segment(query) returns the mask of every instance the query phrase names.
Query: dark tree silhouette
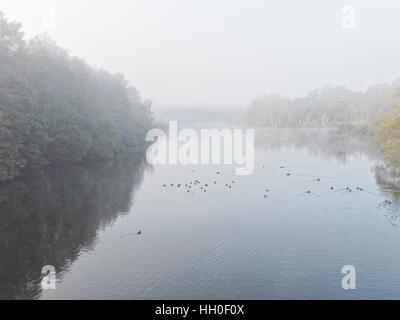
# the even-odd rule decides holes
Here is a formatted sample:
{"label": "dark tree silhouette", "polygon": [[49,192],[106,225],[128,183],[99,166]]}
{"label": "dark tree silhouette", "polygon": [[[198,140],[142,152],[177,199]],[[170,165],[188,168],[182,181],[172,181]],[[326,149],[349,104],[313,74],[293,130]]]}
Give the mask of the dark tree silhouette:
{"label": "dark tree silhouette", "polygon": [[16,176],[26,167],[38,167],[50,164],[60,164],[79,163],[87,159],[110,159],[128,147],[144,144],[146,132],[153,122],[149,104],[142,101],[136,89],[129,86],[124,76],[119,74],[113,75],[103,70],[94,70],[83,61],[70,55],[46,37],[38,37],[25,42],[20,24],[8,21],[0,11],[0,181],[10,180]]}

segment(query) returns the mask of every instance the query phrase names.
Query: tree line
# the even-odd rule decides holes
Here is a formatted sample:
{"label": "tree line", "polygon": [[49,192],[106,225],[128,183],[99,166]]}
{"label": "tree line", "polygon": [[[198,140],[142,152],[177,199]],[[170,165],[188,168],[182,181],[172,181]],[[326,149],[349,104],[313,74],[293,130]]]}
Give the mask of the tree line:
{"label": "tree line", "polygon": [[248,124],[266,127],[289,127],[293,128],[316,127],[340,128],[344,132],[355,132],[373,136],[388,163],[397,167],[400,165],[400,78],[389,84],[379,84],[371,86],[364,92],[353,91],[342,86],[335,87],[329,86],[311,92],[305,97],[291,99],[275,94],[263,95],[253,100],[244,115],[244,121]]}
{"label": "tree line", "polygon": [[[385,157],[388,161],[391,166],[400,167],[400,102],[397,102],[393,107],[392,112],[377,126],[376,131],[376,139],[383,152]],[[400,91],[397,91],[397,96],[400,97]]]}
{"label": "tree line", "polygon": [[396,89],[400,87],[400,79],[398,79],[390,84],[377,84],[370,87],[364,92],[357,91],[353,91],[343,86],[329,86],[309,92],[306,96],[292,99],[275,94],[263,95],[253,100],[243,116],[246,123],[254,125],[276,127],[335,127],[350,131],[356,131],[373,134],[375,128],[390,112],[396,100],[395,93]]}
{"label": "tree line", "polygon": [[149,103],[143,102],[137,90],[129,84],[122,74],[111,74],[104,70],[95,70],[84,61],[71,55],[52,41],[43,36],[25,40],[20,23],[9,21],[0,11],[0,182],[12,179],[21,173],[24,168],[39,167],[55,164],[74,164],[91,159],[98,160],[107,160],[122,152],[129,147],[140,145],[145,142],[145,136],[153,121]]}

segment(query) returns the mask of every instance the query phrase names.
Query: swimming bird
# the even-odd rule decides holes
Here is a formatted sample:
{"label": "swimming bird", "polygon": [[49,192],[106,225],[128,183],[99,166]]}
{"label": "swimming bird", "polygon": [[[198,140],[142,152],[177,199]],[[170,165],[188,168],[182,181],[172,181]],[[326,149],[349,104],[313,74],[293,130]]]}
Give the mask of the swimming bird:
{"label": "swimming bird", "polygon": [[139,231],[138,230],[137,235],[141,235],[142,233],[142,231]]}
{"label": "swimming bird", "polygon": [[385,200],[379,204],[379,207],[381,207],[385,208],[391,205],[392,205],[392,201],[388,200]]}
{"label": "swimming bird", "polygon": [[321,197],[319,195],[314,193],[309,190],[305,191],[305,192],[298,195],[299,196],[301,196],[307,194],[313,195],[319,198]]}

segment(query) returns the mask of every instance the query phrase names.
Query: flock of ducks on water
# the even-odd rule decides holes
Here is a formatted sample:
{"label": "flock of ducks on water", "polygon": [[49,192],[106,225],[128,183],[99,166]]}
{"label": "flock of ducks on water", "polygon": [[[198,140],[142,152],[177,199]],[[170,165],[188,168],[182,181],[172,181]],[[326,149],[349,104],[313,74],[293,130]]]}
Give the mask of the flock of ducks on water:
{"label": "flock of ducks on water", "polygon": [[[161,185],[165,188],[169,187],[177,187],[178,189],[182,189],[189,193],[193,194],[196,188],[198,191],[206,193],[209,187],[209,183],[201,183],[199,180],[195,179],[185,184],[180,183],[178,184],[170,183],[172,184],[165,184]],[[369,191],[361,187],[357,187],[353,190],[352,188],[348,187],[337,189],[331,185],[330,190],[334,192],[345,192],[352,193],[361,192],[365,192],[375,196],[380,196],[377,194]],[[314,182],[321,183],[322,179],[321,177],[313,177],[315,178],[303,181],[299,181],[296,183]],[[318,198],[322,197],[315,193],[310,190],[306,190],[297,196],[308,195],[312,195]],[[385,200],[379,204],[379,207],[387,207],[393,204],[391,200]],[[225,188],[232,189],[234,184],[236,183],[234,179],[229,183],[225,183]],[[263,196],[264,198],[268,198],[268,194],[271,190],[267,188]],[[218,181],[216,180],[211,183],[213,185],[217,185]],[[215,175],[221,175],[221,171],[217,171]],[[285,176],[292,176],[292,174],[288,172]],[[285,167],[281,165],[280,169],[284,169]],[[336,179],[331,177],[324,177],[330,179]],[[263,170],[266,166],[262,166]],[[196,172],[193,169],[192,172]]]}
{"label": "flock of ducks on water", "polygon": [[[191,181],[183,186],[183,184],[178,184],[176,185],[177,187],[178,188],[184,187],[187,192],[189,193],[193,193],[195,188],[195,187],[200,186],[200,191],[206,193],[209,186],[209,184],[208,183],[202,184],[199,180],[195,179],[197,180]],[[235,184],[235,180],[233,180],[229,183],[226,183],[225,186],[227,188],[232,189],[233,185]],[[216,185],[219,183],[216,180],[211,184]],[[168,187],[168,185],[167,184],[163,184],[163,188]],[[171,188],[175,186],[175,184],[170,184]],[[216,174],[219,175],[222,173],[218,171]]]}
{"label": "flock of ducks on water", "polygon": [[[186,190],[187,193],[193,193],[196,188],[201,192],[206,193],[209,187],[209,184],[215,185],[219,184],[217,180],[214,180],[213,183],[201,183],[199,180],[195,179],[185,184],[180,183],[176,184],[174,183],[166,184],[162,184],[163,188],[172,187],[176,187],[180,189]],[[345,192],[352,193],[361,192],[365,192],[375,196],[380,196],[377,194],[369,191],[361,187],[356,187],[354,191],[352,188],[348,187],[337,189],[331,185],[330,190],[334,192]],[[379,204],[379,208],[386,208],[390,207],[394,203],[390,200],[385,200]],[[315,193],[310,190],[306,190],[297,196],[307,195],[311,195],[320,198],[321,196]],[[296,183],[315,182],[319,183],[323,180],[319,177],[314,177],[313,179],[302,181]],[[225,183],[225,188],[232,189],[236,182],[237,181],[233,180],[229,183]],[[267,194],[271,191],[269,188],[267,188],[263,197],[266,199],[269,198]],[[217,176],[221,175],[221,172],[217,170],[216,174]],[[142,235],[142,231],[138,231],[136,235]],[[292,176],[292,173],[286,173],[286,176]],[[281,165],[280,169],[284,169],[285,167]],[[266,166],[262,166],[263,170]],[[325,178],[331,178],[330,176]],[[191,171],[194,172],[194,170]]]}

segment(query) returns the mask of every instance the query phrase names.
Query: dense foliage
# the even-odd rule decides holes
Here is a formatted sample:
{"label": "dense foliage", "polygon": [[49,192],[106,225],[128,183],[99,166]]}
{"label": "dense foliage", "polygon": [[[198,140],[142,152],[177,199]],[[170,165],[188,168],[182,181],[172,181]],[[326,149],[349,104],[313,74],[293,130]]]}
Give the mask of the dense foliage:
{"label": "dense foliage", "polygon": [[392,112],[376,129],[376,135],[377,141],[384,153],[386,159],[392,164],[398,166],[400,165],[400,103],[396,103],[394,107]]}
{"label": "dense foliage", "polygon": [[103,70],[94,70],[83,61],[70,55],[51,41],[43,37],[26,41],[19,23],[9,22],[0,11],[0,181],[8,180],[18,175],[23,168],[65,163],[79,163],[86,159],[109,159],[129,146],[144,144],[146,131],[151,127],[152,118],[149,105],[142,102],[136,89],[129,86],[122,75],[113,75]]}
{"label": "dense foliage", "polygon": [[400,88],[400,78],[390,85],[386,84],[376,85],[372,86],[364,92],[359,92],[353,91],[344,87],[333,87],[329,86],[321,89],[310,92],[307,96],[299,98],[293,99],[286,98],[275,94],[265,95],[258,98],[253,101],[245,113],[245,121],[250,124],[275,127],[338,127],[347,130],[358,130],[363,133],[372,132],[376,125],[381,121],[383,117],[389,113],[395,101],[394,95],[396,88]]}

